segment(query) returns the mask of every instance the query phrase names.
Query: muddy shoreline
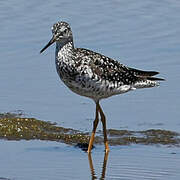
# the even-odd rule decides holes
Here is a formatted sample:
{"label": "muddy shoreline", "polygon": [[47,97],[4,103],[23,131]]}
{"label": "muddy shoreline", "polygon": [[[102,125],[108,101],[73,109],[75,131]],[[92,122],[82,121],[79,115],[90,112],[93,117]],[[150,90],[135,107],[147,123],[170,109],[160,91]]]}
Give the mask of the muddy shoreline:
{"label": "muddy shoreline", "polygon": [[[22,114],[10,113],[0,113],[0,138],[7,140],[31,140],[35,139],[42,140],[55,141],[73,145],[80,144],[88,144],[91,132],[82,132],[74,129],[62,127],[58,126],[54,123],[49,122],[32,118],[25,118]],[[169,145],[180,146],[180,133],[172,131],[161,129],[150,129],[143,131],[134,131],[124,130],[108,129],[107,133],[108,133],[109,144],[112,146],[120,145],[141,144],[149,145],[153,144],[162,145]],[[103,144],[103,139],[102,133],[100,130],[96,135],[95,144]]]}

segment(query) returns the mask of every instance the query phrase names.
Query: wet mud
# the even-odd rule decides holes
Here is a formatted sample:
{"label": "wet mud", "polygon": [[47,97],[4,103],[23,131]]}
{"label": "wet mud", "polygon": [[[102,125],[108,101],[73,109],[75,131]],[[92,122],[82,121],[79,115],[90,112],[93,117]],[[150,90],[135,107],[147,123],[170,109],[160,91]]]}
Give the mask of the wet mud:
{"label": "wet mud", "polygon": [[[58,126],[54,123],[49,122],[40,120],[33,118],[29,118],[23,117],[22,113],[0,113],[0,138],[7,140],[31,140],[35,139],[42,140],[55,141],[62,142],[68,144],[80,146],[87,145],[89,141],[90,136],[91,132],[85,133],[77,130]],[[134,131],[124,130],[108,129],[107,131],[109,142],[109,144],[113,146],[118,145],[142,144],[148,145],[152,144],[167,145],[171,145],[180,146],[180,133],[175,132],[167,130],[157,129],[151,129],[143,131]],[[95,144],[103,144],[103,136],[101,130],[96,135]]]}

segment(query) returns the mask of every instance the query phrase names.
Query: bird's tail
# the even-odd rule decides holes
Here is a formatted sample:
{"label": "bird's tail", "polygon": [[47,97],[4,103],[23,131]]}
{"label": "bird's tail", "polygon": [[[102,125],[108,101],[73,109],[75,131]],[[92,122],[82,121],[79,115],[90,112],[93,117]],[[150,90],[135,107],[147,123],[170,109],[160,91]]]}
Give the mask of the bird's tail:
{"label": "bird's tail", "polygon": [[156,75],[160,73],[156,71],[146,71],[130,68],[129,69],[134,72],[135,76],[144,78],[148,78],[149,80],[162,81],[166,79],[161,78],[151,77]]}
{"label": "bird's tail", "polygon": [[136,83],[134,85],[135,88],[142,88],[158,86],[160,84],[156,81],[162,81],[166,80],[162,78],[152,77],[154,76],[158,74],[159,74],[159,72],[153,71],[144,71],[136,69],[130,68],[132,72],[133,70],[134,74],[138,79]]}

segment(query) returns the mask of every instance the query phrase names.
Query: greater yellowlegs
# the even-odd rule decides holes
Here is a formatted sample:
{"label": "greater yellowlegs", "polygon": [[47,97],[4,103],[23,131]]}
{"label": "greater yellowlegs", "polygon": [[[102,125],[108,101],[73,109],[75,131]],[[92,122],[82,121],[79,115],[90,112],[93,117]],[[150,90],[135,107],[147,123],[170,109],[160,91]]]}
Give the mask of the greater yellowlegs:
{"label": "greater yellowlegs", "polygon": [[40,52],[41,53],[52,44],[56,42],[55,60],[56,66],[57,71],[61,79],[69,89],[78,94],[93,99],[96,104],[96,110],[95,119],[93,123],[93,128],[91,137],[89,143],[88,149],[88,153],[90,153],[92,148],[93,143],[97,126],[99,121],[99,115],[100,115],[103,128],[105,151],[108,152],[109,150],[106,129],[106,119],[102,109],[99,103],[101,99],[110,97],[111,96],[123,93],[140,88],[147,88],[157,86],[160,84],[156,81],[162,80],[164,79],[153,77],[153,76],[159,73],[155,71],[143,71],[128,67],[115,60],[100,54],[87,49],[79,48],[74,47],[72,31],[68,23],[60,21],[54,24],[52,30],[53,37],[48,43]]}

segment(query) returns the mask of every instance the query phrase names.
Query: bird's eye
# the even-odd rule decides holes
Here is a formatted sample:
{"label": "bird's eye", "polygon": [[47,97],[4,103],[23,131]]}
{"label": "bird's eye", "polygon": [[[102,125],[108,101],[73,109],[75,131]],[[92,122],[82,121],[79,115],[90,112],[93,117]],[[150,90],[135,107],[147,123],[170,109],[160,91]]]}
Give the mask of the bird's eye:
{"label": "bird's eye", "polygon": [[65,35],[67,33],[67,29],[65,29],[64,31]]}

